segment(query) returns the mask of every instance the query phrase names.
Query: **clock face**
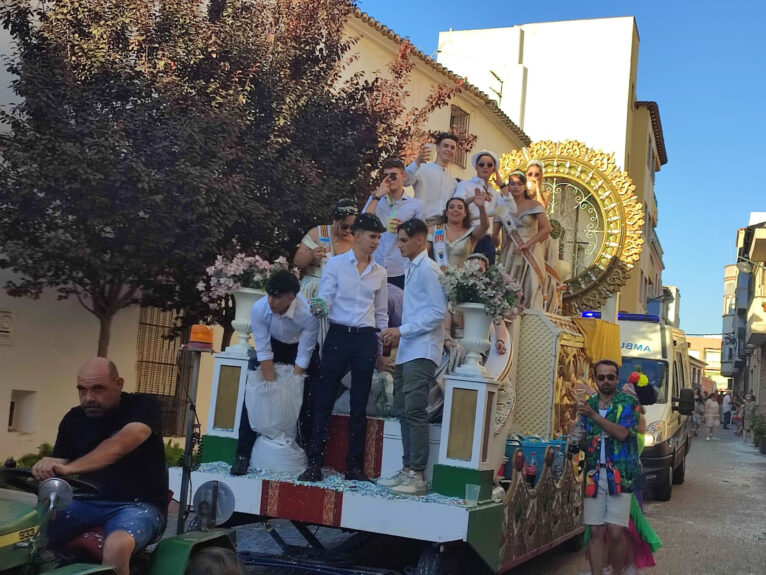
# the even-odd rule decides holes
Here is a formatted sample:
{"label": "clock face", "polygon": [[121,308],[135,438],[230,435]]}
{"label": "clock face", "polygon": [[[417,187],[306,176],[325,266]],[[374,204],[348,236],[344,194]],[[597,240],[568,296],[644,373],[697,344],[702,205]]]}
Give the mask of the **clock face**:
{"label": "clock face", "polygon": [[542,141],[504,155],[500,162],[500,172],[503,179],[516,170],[525,171],[530,160],[538,160],[544,164],[543,181],[540,199],[554,228],[550,241],[554,247],[547,263],[557,269],[566,289],[563,298],[565,314],[574,314],[586,309],[599,309],[609,297],[620,290],[627,281],[627,273],[639,259],[642,247],[643,210],[634,193],[635,187],[626,173],[616,167],[613,156],[591,149],[579,142],[567,141],[559,143]]}
{"label": "clock face", "polygon": [[591,269],[602,250],[607,228],[603,212],[597,199],[588,188],[569,178],[555,176],[543,179],[543,197],[547,204],[546,212],[550,220],[555,220],[560,226],[558,241],[558,256],[560,264],[559,269],[562,280],[567,281],[580,277]]}

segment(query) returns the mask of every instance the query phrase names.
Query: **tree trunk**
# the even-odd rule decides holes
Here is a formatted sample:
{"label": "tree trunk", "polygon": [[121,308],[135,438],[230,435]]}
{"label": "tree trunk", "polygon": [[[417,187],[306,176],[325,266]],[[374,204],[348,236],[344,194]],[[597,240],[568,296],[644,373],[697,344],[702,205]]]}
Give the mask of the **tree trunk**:
{"label": "tree trunk", "polygon": [[223,326],[223,332],[221,346],[221,351],[225,351],[226,347],[230,345],[232,337],[235,331],[230,322],[226,322]]}
{"label": "tree trunk", "polygon": [[100,325],[98,344],[98,350],[97,355],[100,357],[108,357],[108,352],[111,334],[111,325],[114,314],[111,314],[107,313],[97,315]]}

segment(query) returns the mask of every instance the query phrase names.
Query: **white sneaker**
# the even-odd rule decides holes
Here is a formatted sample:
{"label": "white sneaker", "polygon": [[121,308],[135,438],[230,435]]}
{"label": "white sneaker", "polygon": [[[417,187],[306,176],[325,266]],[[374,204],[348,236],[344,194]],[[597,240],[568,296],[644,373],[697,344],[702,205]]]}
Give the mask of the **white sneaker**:
{"label": "white sneaker", "polygon": [[602,571],[602,575],[613,575],[613,570],[611,565],[607,565],[609,566],[603,568]]}
{"label": "white sneaker", "polygon": [[401,470],[395,474],[387,478],[379,478],[376,483],[381,486],[389,488],[394,487],[401,484],[405,479],[407,477],[407,473]]}
{"label": "white sneaker", "polygon": [[399,485],[391,488],[391,492],[402,495],[411,495],[418,496],[425,495],[428,490],[428,485],[426,481],[418,476],[414,471],[410,470],[409,472]]}
{"label": "white sneaker", "polygon": [[623,575],[638,575],[639,572],[637,567],[635,564],[631,564],[623,568]]}

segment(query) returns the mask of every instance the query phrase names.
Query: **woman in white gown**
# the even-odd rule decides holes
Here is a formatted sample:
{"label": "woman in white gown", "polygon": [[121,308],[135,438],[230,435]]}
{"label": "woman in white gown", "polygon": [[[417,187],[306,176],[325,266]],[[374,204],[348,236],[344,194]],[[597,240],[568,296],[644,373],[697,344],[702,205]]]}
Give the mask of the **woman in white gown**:
{"label": "woman in white gown", "polygon": [[542,243],[550,236],[551,227],[542,205],[530,197],[526,185],[526,176],[520,171],[511,174],[509,178],[509,189],[516,208],[515,212],[507,214],[503,222],[504,238],[500,258],[501,264],[512,277],[518,281],[523,290],[523,302],[526,308],[544,310],[543,288],[545,280],[545,262]]}
{"label": "woman in white gown", "polygon": [[[543,287],[545,310],[552,313],[558,313],[560,305],[562,283],[559,255],[559,239],[552,234],[541,242],[545,264],[545,281]],[[533,159],[528,163],[526,173],[529,196],[540,203],[547,214],[551,212],[550,206],[551,196],[551,191],[543,188],[544,165],[542,161]]]}
{"label": "woman in white gown", "polygon": [[479,216],[479,224],[475,226],[472,223],[468,205],[464,199],[460,197],[449,198],[444,214],[446,224],[436,224],[429,239],[432,243],[433,258],[443,269],[447,267],[462,267],[467,258],[473,251],[478,241],[484,237],[489,229],[489,221],[485,207],[485,198],[483,192],[477,191],[472,202],[478,210]]}

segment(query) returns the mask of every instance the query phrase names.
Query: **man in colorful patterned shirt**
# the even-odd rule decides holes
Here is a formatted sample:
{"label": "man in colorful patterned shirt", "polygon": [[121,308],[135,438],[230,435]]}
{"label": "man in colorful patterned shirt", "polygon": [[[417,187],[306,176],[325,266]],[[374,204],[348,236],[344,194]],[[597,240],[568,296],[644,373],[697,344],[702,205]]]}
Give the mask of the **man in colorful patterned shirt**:
{"label": "man in colorful patterned shirt", "polygon": [[639,459],[636,437],[636,428],[640,418],[639,405],[635,397],[618,391],[619,379],[619,369],[617,364],[610,360],[601,360],[595,364],[594,369],[598,392],[586,401],[577,402],[577,410],[583,420],[585,431],[585,488],[584,523],[591,526],[590,549],[589,553],[592,573],[601,573],[605,556],[605,535],[608,530],[610,553],[614,573],[621,573],[625,558],[626,539],[625,530],[628,526],[632,490],[640,476]]}

